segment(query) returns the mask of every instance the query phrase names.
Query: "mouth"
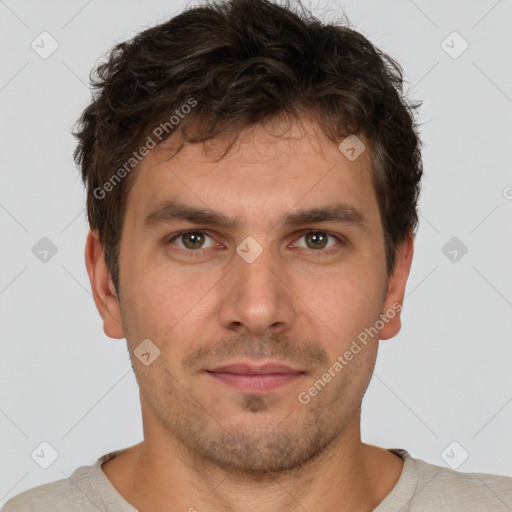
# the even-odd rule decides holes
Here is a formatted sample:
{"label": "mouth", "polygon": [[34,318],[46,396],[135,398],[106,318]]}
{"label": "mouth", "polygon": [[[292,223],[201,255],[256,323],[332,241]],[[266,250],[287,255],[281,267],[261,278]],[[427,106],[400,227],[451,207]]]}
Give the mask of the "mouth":
{"label": "mouth", "polygon": [[280,363],[270,362],[265,364],[237,363],[223,365],[206,371],[212,378],[228,386],[243,392],[252,393],[262,393],[269,392],[297,380],[306,374],[306,372]]}

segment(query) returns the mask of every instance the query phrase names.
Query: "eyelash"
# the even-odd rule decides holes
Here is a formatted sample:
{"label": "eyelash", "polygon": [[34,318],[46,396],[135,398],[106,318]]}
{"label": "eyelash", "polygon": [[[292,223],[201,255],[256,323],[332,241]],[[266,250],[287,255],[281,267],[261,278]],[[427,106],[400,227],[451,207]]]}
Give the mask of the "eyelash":
{"label": "eyelash", "polygon": [[[321,233],[336,239],[341,245],[347,245],[347,240],[340,235],[328,231],[318,230],[308,230],[302,233],[297,240],[311,233]],[[203,230],[189,230],[176,233],[167,240],[167,244],[170,244],[180,237],[189,233],[199,233],[204,234],[213,239],[213,237]],[[178,248],[184,256],[198,257],[203,256],[201,252],[203,249],[190,250],[179,247]],[[329,255],[334,253],[339,249],[336,245],[328,249],[321,249],[317,250],[311,249],[310,251],[319,253],[318,256],[325,255]]]}

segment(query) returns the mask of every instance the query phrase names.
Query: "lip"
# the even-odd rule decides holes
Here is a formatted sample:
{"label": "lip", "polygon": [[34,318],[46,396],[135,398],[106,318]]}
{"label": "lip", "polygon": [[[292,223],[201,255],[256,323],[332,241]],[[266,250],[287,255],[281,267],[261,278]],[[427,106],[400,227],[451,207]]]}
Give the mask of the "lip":
{"label": "lip", "polygon": [[243,392],[260,393],[269,392],[296,380],[303,376],[306,372],[280,363],[270,362],[258,365],[244,362],[245,363],[233,363],[220,366],[206,371],[211,377],[231,387]]}
{"label": "lip", "polygon": [[284,364],[275,362],[269,362],[261,364],[257,364],[244,362],[237,362],[235,363],[227,364],[213,368],[208,372],[221,373],[226,373],[252,375],[255,374],[261,375],[266,374],[281,374],[304,373],[302,370],[296,369]]}

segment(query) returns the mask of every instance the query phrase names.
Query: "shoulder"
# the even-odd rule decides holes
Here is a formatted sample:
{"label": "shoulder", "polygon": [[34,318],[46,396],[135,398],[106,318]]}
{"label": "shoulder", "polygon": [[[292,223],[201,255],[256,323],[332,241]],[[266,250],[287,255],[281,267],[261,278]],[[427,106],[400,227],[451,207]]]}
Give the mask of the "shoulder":
{"label": "shoulder", "polygon": [[[83,467],[77,469],[70,477],[38,486],[20,493],[8,501],[2,509],[2,512],[59,512],[79,510],[90,510],[84,500],[88,501],[87,498],[79,489],[87,489],[87,468]],[[77,495],[82,493],[82,499]],[[96,506],[94,511],[98,512]]]}
{"label": "shoulder", "polygon": [[101,468],[102,464],[106,462],[127,450],[127,447],[110,452],[98,458],[93,465],[79,467],[69,477],[35,487],[19,494],[7,502],[0,512],[94,512],[110,510],[133,512],[138,512],[130,504],[126,502],[113,486]]}
{"label": "shoulder", "polygon": [[508,477],[483,473],[465,473],[428,463],[420,459],[414,459],[418,472],[417,484],[411,504],[410,512],[427,510],[438,511],[442,510],[474,512],[493,510],[495,512],[512,510],[512,478]]}

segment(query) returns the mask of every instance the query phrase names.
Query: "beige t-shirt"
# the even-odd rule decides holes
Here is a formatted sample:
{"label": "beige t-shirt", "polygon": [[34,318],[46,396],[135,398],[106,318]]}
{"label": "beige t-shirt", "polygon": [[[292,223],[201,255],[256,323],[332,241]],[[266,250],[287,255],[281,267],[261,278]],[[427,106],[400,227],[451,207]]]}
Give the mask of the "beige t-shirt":
{"label": "beige t-shirt", "polygon": [[[458,472],[431,464],[419,459],[412,458],[405,449],[389,449],[405,460],[400,478],[394,488],[373,512],[512,512],[512,478],[485,474],[465,473]],[[139,512],[129,504],[113,486],[101,468],[103,463],[127,449],[125,448],[103,455],[91,466],[83,466],[75,470],[69,479],[64,479],[30,489],[16,496],[7,502],[1,511],[6,512]]]}

